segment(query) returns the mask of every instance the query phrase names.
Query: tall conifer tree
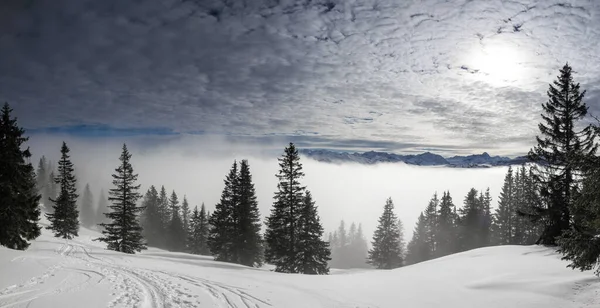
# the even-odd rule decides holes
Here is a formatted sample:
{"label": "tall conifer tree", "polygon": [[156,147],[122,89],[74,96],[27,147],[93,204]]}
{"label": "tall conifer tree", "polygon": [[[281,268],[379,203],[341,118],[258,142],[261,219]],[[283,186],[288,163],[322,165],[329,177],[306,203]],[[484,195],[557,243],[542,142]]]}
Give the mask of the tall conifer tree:
{"label": "tall conifer tree", "polygon": [[24,250],[30,245],[27,241],[37,238],[40,234],[38,223],[40,215],[39,204],[40,196],[37,190],[34,169],[29,161],[31,154],[28,148],[24,150],[22,148],[28,140],[24,135],[24,130],[17,125],[17,119],[11,117],[12,110],[6,102],[0,113],[0,171],[0,217],[0,245],[13,249]]}
{"label": "tall conifer tree", "polygon": [[394,205],[390,197],[388,198],[384,207],[384,211],[380,217],[378,226],[373,236],[372,247],[368,254],[368,263],[373,265],[379,269],[392,269],[402,266],[402,262],[401,253],[399,245],[400,238],[399,237],[398,219],[394,212]]}
{"label": "tall conifer tree", "polygon": [[294,272],[306,274],[329,274],[328,261],[331,260],[330,253],[329,244],[322,239],[324,231],[317,212],[317,208],[310,192],[306,191],[303,203],[299,214],[297,239],[298,237],[297,250],[297,254],[295,259]]}
{"label": "tall conifer tree", "polygon": [[300,157],[294,144],[291,143],[285,148],[283,156],[278,159],[280,168],[276,176],[278,180],[277,190],[273,199],[275,199],[271,213],[266,222],[267,228],[265,235],[267,246],[265,253],[266,261],[276,266],[275,271],[280,272],[295,272],[293,265],[297,263],[297,234],[298,228],[297,223],[300,216],[300,209],[303,207],[305,186],[301,185],[300,181],[304,175],[300,161]]}
{"label": "tall conifer tree", "polygon": [[76,179],[74,173],[74,167],[70,159],[69,152],[71,152],[64,141],[61,148],[61,158],[58,164],[58,177],[54,180],[60,187],[57,199],[49,198],[53,205],[53,212],[45,215],[51,223],[47,228],[53,231],[54,235],[66,239],[71,239],[78,235],[79,227],[79,213],[77,207]]}
{"label": "tall conifer tree", "polygon": [[545,206],[533,206],[527,211],[522,213],[534,219],[541,219],[544,223],[545,227],[537,243],[548,245],[556,245],[556,239],[564,230],[568,230],[572,219],[571,208],[577,193],[578,179],[581,175],[582,167],[580,163],[596,153],[597,145],[594,141],[595,134],[592,126],[588,125],[581,129],[577,129],[578,123],[586,117],[588,109],[583,100],[586,91],[581,91],[579,83],[573,82],[573,71],[569,65],[565,64],[556,80],[550,85],[547,93],[549,98],[548,102],[542,104],[543,110],[542,121],[539,125],[540,135],[536,137],[537,145],[529,151],[528,158],[538,164],[534,174],[536,181],[540,183],[541,198],[545,201]]}
{"label": "tall conifer tree", "polygon": [[137,207],[137,202],[141,196],[138,192],[140,185],[136,184],[138,175],[134,173],[130,160],[132,157],[124,143],[120,159],[120,165],[114,170],[117,172],[112,175],[114,188],[109,190],[109,200],[112,204],[108,207],[113,210],[104,214],[111,222],[101,224],[103,237],[96,239],[100,241],[107,243],[107,249],[132,254],[147,248],[142,236],[142,227],[139,225],[138,216],[144,207]]}

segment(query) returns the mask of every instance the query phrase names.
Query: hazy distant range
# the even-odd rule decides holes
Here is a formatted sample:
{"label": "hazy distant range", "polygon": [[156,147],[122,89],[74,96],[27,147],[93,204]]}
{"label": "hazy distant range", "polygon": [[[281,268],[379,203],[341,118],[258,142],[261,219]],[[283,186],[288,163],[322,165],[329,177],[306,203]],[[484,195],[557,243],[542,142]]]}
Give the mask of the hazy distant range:
{"label": "hazy distant range", "polygon": [[500,156],[492,156],[485,152],[481,154],[462,156],[444,157],[440,155],[429,152],[420,154],[402,155],[384,152],[371,151],[362,153],[356,152],[352,153],[318,149],[304,149],[299,152],[306,157],[317,161],[329,163],[340,163],[351,162],[363,164],[392,163],[403,163],[411,165],[432,166],[443,166],[459,168],[486,168],[498,166],[519,165],[526,163],[529,160],[523,156],[512,158]]}

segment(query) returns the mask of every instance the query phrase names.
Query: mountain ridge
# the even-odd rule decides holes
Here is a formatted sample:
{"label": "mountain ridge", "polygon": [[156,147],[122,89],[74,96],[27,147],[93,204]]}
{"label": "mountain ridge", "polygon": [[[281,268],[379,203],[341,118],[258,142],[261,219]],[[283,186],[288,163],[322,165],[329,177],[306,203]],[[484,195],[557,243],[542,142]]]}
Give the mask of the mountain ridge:
{"label": "mountain ridge", "polygon": [[513,158],[502,156],[492,156],[486,152],[471,155],[446,157],[428,151],[420,154],[408,154],[406,155],[375,151],[359,152],[339,152],[321,149],[301,149],[299,153],[310,159],[327,163],[338,163],[351,162],[370,165],[381,163],[404,163],[409,165],[428,166],[442,166],[460,168],[486,168],[499,166],[520,165],[528,161],[525,156],[520,156]]}

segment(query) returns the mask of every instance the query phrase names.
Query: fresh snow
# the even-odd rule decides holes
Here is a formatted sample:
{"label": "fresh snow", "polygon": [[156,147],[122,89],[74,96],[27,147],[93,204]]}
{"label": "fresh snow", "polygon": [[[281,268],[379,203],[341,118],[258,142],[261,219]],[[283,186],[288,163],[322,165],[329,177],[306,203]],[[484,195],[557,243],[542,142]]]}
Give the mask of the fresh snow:
{"label": "fresh snow", "polygon": [[15,251],[0,246],[0,307],[236,307],[240,308],[285,307],[481,307],[491,308],[498,307],[596,307],[600,306],[599,281],[591,272],[571,271],[552,249],[535,246],[507,246],[478,249],[390,271],[376,270],[336,271],[330,276],[316,276],[274,273],[267,268],[257,269],[213,261],[211,257],[168,252],[152,248],[137,255],[128,255],[105,250],[103,244],[91,240],[99,236],[97,232],[82,228],[79,237],[74,240],[56,239],[46,229],[27,251]]}

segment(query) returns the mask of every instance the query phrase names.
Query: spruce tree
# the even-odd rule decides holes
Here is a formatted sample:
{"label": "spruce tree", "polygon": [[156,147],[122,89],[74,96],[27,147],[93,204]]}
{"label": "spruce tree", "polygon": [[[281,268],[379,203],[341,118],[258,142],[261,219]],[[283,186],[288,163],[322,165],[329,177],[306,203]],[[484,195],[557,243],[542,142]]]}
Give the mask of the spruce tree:
{"label": "spruce tree", "polygon": [[310,192],[306,191],[303,204],[299,212],[296,253],[294,268],[294,272],[306,274],[318,274],[320,275],[329,273],[328,262],[330,259],[330,251],[328,243],[322,239],[324,231],[317,212],[317,208]]}
{"label": "spruce tree", "polygon": [[487,188],[485,193],[480,194],[481,214],[478,231],[480,234],[480,238],[479,247],[485,247],[491,245],[492,231],[491,233],[492,226],[492,222],[491,205],[492,199],[489,188]]}
{"label": "spruce tree", "polygon": [[278,182],[271,213],[266,222],[267,228],[265,234],[265,238],[267,245],[265,252],[266,261],[276,266],[275,271],[280,272],[286,272],[290,273],[295,271],[294,264],[296,264],[297,252],[297,234],[298,228],[297,224],[303,204],[305,187],[301,185],[300,181],[304,175],[300,161],[300,157],[294,144],[290,143],[288,147],[285,148],[283,156],[278,159],[280,168],[277,175]]}
{"label": "spruce tree", "polygon": [[169,241],[168,242],[168,248],[172,251],[185,251],[185,246],[187,234],[184,228],[182,219],[180,214],[180,210],[179,201],[176,193],[173,191],[169,200],[169,204],[171,212],[171,219],[167,231]]}
{"label": "spruce tree", "polygon": [[162,218],[159,207],[159,199],[158,192],[153,184],[145,194],[142,204],[144,209],[141,216],[140,223],[143,229],[143,234],[148,246],[157,247],[162,247],[165,242],[165,236],[162,222]]}
{"label": "spruce tree", "polygon": [[392,269],[402,266],[402,262],[401,253],[399,245],[399,238],[398,219],[394,212],[394,205],[391,198],[387,198],[384,210],[378,221],[378,226],[374,234],[372,244],[372,248],[368,253],[368,263],[379,269]]}
{"label": "spruce tree", "polygon": [[405,262],[406,254],[406,245],[404,231],[404,225],[401,219],[398,219],[398,231],[399,237],[398,244],[400,252],[400,256],[401,260],[400,262],[400,266],[403,266]]}
{"label": "spruce tree", "polygon": [[40,196],[37,190],[34,169],[29,162],[31,154],[28,148],[24,150],[22,148],[29,138],[24,136],[24,130],[17,125],[17,118],[11,118],[12,110],[6,102],[0,113],[0,171],[0,217],[0,245],[13,249],[24,250],[30,245],[27,241],[37,238],[40,234],[38,223],[40,215],[39,204]]}
{"label": "spruce tree", "polygon": [[236,226],[235,221],[237,217],[236,213],[238,200],[237,198],[238,178],[238,164],[235,160],[230,170],[224,181],[225,186],[222,192],[220,200],[215,206],[215,210],[210,217],[209,221],[212,227],[209,233],[208,245],[211,252],[217,261],[232,262],[236,263],[238,259],[236,243]]}
{"label": "spruce tree", "polygon": [[71,239],[78,235],[79,227],[79,213],[77,209],[77,201],[78,195],[76,192],[76,179],[74,173],[74,167],[70,159],[69,152],[71,152],[64,141],[61,148],[61,158],[58,164],[58,177],[54,180],[60,187],[57,199],[50,198],[50,201],[54,204],[52,213],[45,214],[51,224],[46,228],[53,231],[54,235],[66,239]]}
{"label": "spruce tree", "polygon": [[482,201],[477,190],[473,188],[471,188],[464,200],[464,205],[460,212],[460,219],[459,246],[461,251],[469,250],[485,246],[485,236],[482,232],[485,213],[483,207]]}
{"label": "spruce tree", "polygon": [[439,257],[448,255],[456,251],[456,243],[455,243],[457,234],[456,225],[455,209],[450,192],[444,192],[440,204],[438,212],[438,226],[435,238],[436,238],[437,244],[435,257]]}
{"label": "spruce tree", "polygon": [[161,186],[161,189],[159,193],[158,204],[159,211],[161,218],[161,227],[160,229],[164,232],[163,237],[166,240],[161,244],[161,248],[169,248],[167,244],[169,237],[168,232],[169,234],[168,228],[170,224],[172,217],[172,213],[169,206],[169,199],[168,194],[164,186]]}
{"label": "spruce tree", "polygon": [[207,214],[203,203],[199,212],[197,205],[193,210],[190,221],[190,229],[188,237],[188,252],[193,254],[206,255],[210,253],[207,242],[208,240],[208,223]]}
{"label": "spruce tree", "polygon": [[138,215],[143,209],[143,207],[138,207],[137,202],[141,196],[138,192],[140,185],[136,185],[138,175],[134,173],[130,160],[131,156],[125,144],[123,144],[122,153],[119,159],[121,163],[115,170],[117,172],[112,175],[114,188],[110,189],[108,199],[112,204],[108,207],[112,210],[104,214],[111,222],[99,224],[105,229],[101,231],[104,236],[95,240],[107,243],[107,249],[132,254],[147,248],[142,236],[142,228],[139,224]]}
{"label": "spruce tree", "polygon": [[427,221],[426,223],[425,215],[421,213],[414,228],[413,235],[410,242],[408,243],[407,248],[406,264],[414,264],[428,260],[432,258],[430,248],[426,241],[427,235]]}
{"label": "spruce tree", "polygon": [[184,197],[181,208],[181,215],[183,226],[183,228],[186,234],[189,232],[190,211],[189,204],[187,198],[184,194]]}
{"label": "spruce tree", "polygon": [[239,203],[236,210],[237,222],[237,237],[236,244],[238,249],[239,263],[243,265],[252,266],[261,266],[263,262],[262,249],[262,239],[260,234],[261,226],[260,216],[256,194],[249,167],[248,160],[242,160],[240,164],[239,176],[237,181],[238,187],[237,191],[238,197],[236,198]]}
{"label": "spruce tree", "polygon": [[93,196],[89,184],[86,184],[81,199],[81,203],[80,210],[81,208],[80,217],[80,221],[82,226],[89,228],[95,224],[95,210],[93,200]]}
{"label": "spruce tree", "polygon": [[582,271],[595,269],[595,274],[600,276],[600,157],[594,157],[585,162],[586,168],[582,188],[573,205],[571,213],[575,217],[574,222],[569,229],[564,231],[562,235],[558,238],[559,252],[563,253],[563,260],[567,260],[571,262],[568,266],[574,269],[578,269]]}
{"label": "spruce tree", "polygon": [[425,217],[426,225],[426,237],[424,240],[428,248],[430,256],[435,256],[437,247],[435,235],[438,233],[438,229],[437,212],[439,205],[439,200],[435,192],[427,207],[424,213]]}
{"label": "spruce tree", "polygon": [[494,243],[498,245],[504,245],[513,244],[514,222],[516,212],[514,198],[515,194],[514,189],[513,167],[509,167],[506,176],[505,175],[503,186],[501,190],[497,207],[494,216],[494,222],[493,233]]}
{"label": "spruce tree", "polygon": [[594,141],[594,133],[592,125],[588,125],[581,129],[577,129],[578,123],[586,117],[588,109],[583,100],[586,91],[580,91],[580,84],[574,82],[572,68],[567,64],[562,68],[558,77],[549,87],[548,93],[549,101],[541,105],[543,108],[542,121],[539,125],[540,135],[536,137],[537,145],[529,151],[528,156],[531,161],[538,164],[534,174],[535,180],[540,183],[540,192],[542,199],[546,201],[544,206],[532,206],[528,211],[520,213],[536,220],[542,220],[545,227],[537,243],[547,245],[556,245],[556,239],[564,231],[569,229],[572,218],[571,209],[575,195],[577,194],[578,180],[581,176],[582,167],[580,163],[596,153],[597,145]]}

